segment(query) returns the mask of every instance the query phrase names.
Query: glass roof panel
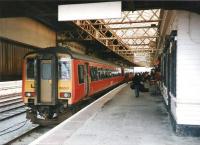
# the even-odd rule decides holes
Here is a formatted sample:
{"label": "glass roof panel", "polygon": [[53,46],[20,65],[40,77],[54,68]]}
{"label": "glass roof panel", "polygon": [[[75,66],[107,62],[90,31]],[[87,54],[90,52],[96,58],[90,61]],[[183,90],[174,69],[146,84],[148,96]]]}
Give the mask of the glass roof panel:
{"label": "glass roof panel", "polygon": [[[145,49],[145,50],[149,49],[150,50],[155,49],[155,45],[154,48],[150,47],[149,45],[151,41],[156,42],[156,38],[158,37],[158,25],[160,21],[160,9],[152,9],[154,10],[149,10],[129,11],[123,11],[122,13],[122,17],[117,19],[105,19],[101,21],[105,24],[104,26],[108,29],[109,29],[111,33],[116,34],[119,38],[120,36],[120,41],[128,48],[127,51],[137,50]],[[144,57],[146,58],[146,62],[150,62],[150,53],[142,53],[138,51],[139,55],[135,55],[138,54],[134,51],[134,62],[136,62]]]}

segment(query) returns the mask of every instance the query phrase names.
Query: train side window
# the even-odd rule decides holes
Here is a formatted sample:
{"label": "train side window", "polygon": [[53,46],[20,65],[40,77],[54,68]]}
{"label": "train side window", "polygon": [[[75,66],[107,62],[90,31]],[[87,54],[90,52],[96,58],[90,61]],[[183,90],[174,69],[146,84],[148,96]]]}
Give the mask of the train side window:
{"label": "train side window", "polygon": [[107,69],[104,69],[104,78],[108,78],[107,71]]}
{"label": "train side window", "polygon": [[98,80],[98,74],[96,66],[94,69],[94,74],[95,80]]}
{"label": "train side window", "polygon": [[105,77],[104,72],[105,74],[103,67],[101,70],[101,78],[104,79]]}
{"label": "train side window", "polygon": [[85,83],[84,82],[84,66],[82,65],[78,65],[78,70],[79,84]]}
{"label": "train side window", "polygon": [[66,61],[62,61],[58,63],[58,68],[59,66],[58,71],[59,69],[58,75],[59,73],[59,79],[61,79],[65,80],[70,79],[70,63]]}
{"label": "train side window", "polygon": [[101,68],[101,78],[104,79],[105,79],[105,72],[103,68]]}
{"label": "train side window", "polygon": [[112,71],[112,76],[115,77],[116,77],[118,72],[115,70]]}
{"label": "train side window", "polygon": [[121,68],[117,68],[117,76],[121,76],[122,74]]}
{"label": "train side window", "polygon": [[109,73],[107,68],[106,70],[105,68],[105,74],[106,78],[109,78],[109,74],[107,73]]}
{"label": "train side window", "polygon": [[102,78],[101,77],[101,70],[102,69],[98,68],[98,77],[101,81]]}
{"label": "train side window", "polygon": [[90,69],[91,81],[95,81],[98,80],[98,75],[97,68],[95,67],[90,67]]}
{"label": "train side window", "polygon": [[34,79],[34,75],[35,71],[34,66],[34,59],[32,58],[28,58],[26,62],[26,73],[27,79]]}
{"label": "train side window", "polygon": [[109,78],[113,77],[112,76],[112,70],[109,69]]}
{"label": "train side window", "polygon": [[94,67],[90,67],[90,71],[91,81],[92,81],[96,80],[94,78]]}

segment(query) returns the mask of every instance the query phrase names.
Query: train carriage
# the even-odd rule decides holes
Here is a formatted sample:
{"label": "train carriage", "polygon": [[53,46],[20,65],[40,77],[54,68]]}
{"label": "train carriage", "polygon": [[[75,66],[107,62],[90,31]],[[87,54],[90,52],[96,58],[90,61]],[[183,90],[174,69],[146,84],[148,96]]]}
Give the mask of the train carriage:
{"label": "train carriage", "polygon": [[28,53],[24,58],[23,67],[23,90],[22,90],[24,102],[29,108],[27,112],[27,116],[34,122],[40,118],[43,120],[49,120],[58,119],[59,116],[65,112],[64,110],[71,106],[78,104],[82,100],[86,98],[90,97],[100,92],[120,83],[124,82],[124,70],[119,66],[94,58],[84,55],[73,52],[66,48],[47,48],[42,50],[35,52]]}

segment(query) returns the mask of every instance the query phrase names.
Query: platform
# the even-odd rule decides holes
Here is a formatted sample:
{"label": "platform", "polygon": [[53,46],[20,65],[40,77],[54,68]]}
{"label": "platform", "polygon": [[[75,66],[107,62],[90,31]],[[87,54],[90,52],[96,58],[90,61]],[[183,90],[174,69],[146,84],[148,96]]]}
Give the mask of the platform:
{"label": "platform", "polygon": [[172,130],[169,117],[162,100],[162,96],[152,96],[148,93],[141,93],[139,98],[135,98],[133,94],[134,93],[130,88],[128,84],[120,86],[110,93],[107,94],[101,98],[62,123],[42,136],[38,139],[31,143],[31,145],[99,145],[200,145],[200,138],[190,137],[180,137],[176,136]]}

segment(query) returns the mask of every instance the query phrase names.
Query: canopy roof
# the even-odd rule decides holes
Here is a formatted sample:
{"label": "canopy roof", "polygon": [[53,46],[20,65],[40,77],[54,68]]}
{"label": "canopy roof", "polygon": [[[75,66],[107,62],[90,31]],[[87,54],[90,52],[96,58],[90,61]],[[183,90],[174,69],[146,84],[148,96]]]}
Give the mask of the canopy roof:
{"label": "canopy roof", "polygon": [[118,37],[118,40],[128,49],[121,50],[117,50],[121,52],[120,53],[131,56],[135,56],[133,58],[134,63],[145,66],[149,66],[151,61],[151,56],[150,58],[152,52],[156,51],[156,41],[159,35],[158,34],[158,27],[160,20],[161,22],[160,15],[160,9],[153,9],[151,10],[127,11],[122,12],[122,17],[118,19],[106,19],[101,21],[104,23],[105,28]]}

